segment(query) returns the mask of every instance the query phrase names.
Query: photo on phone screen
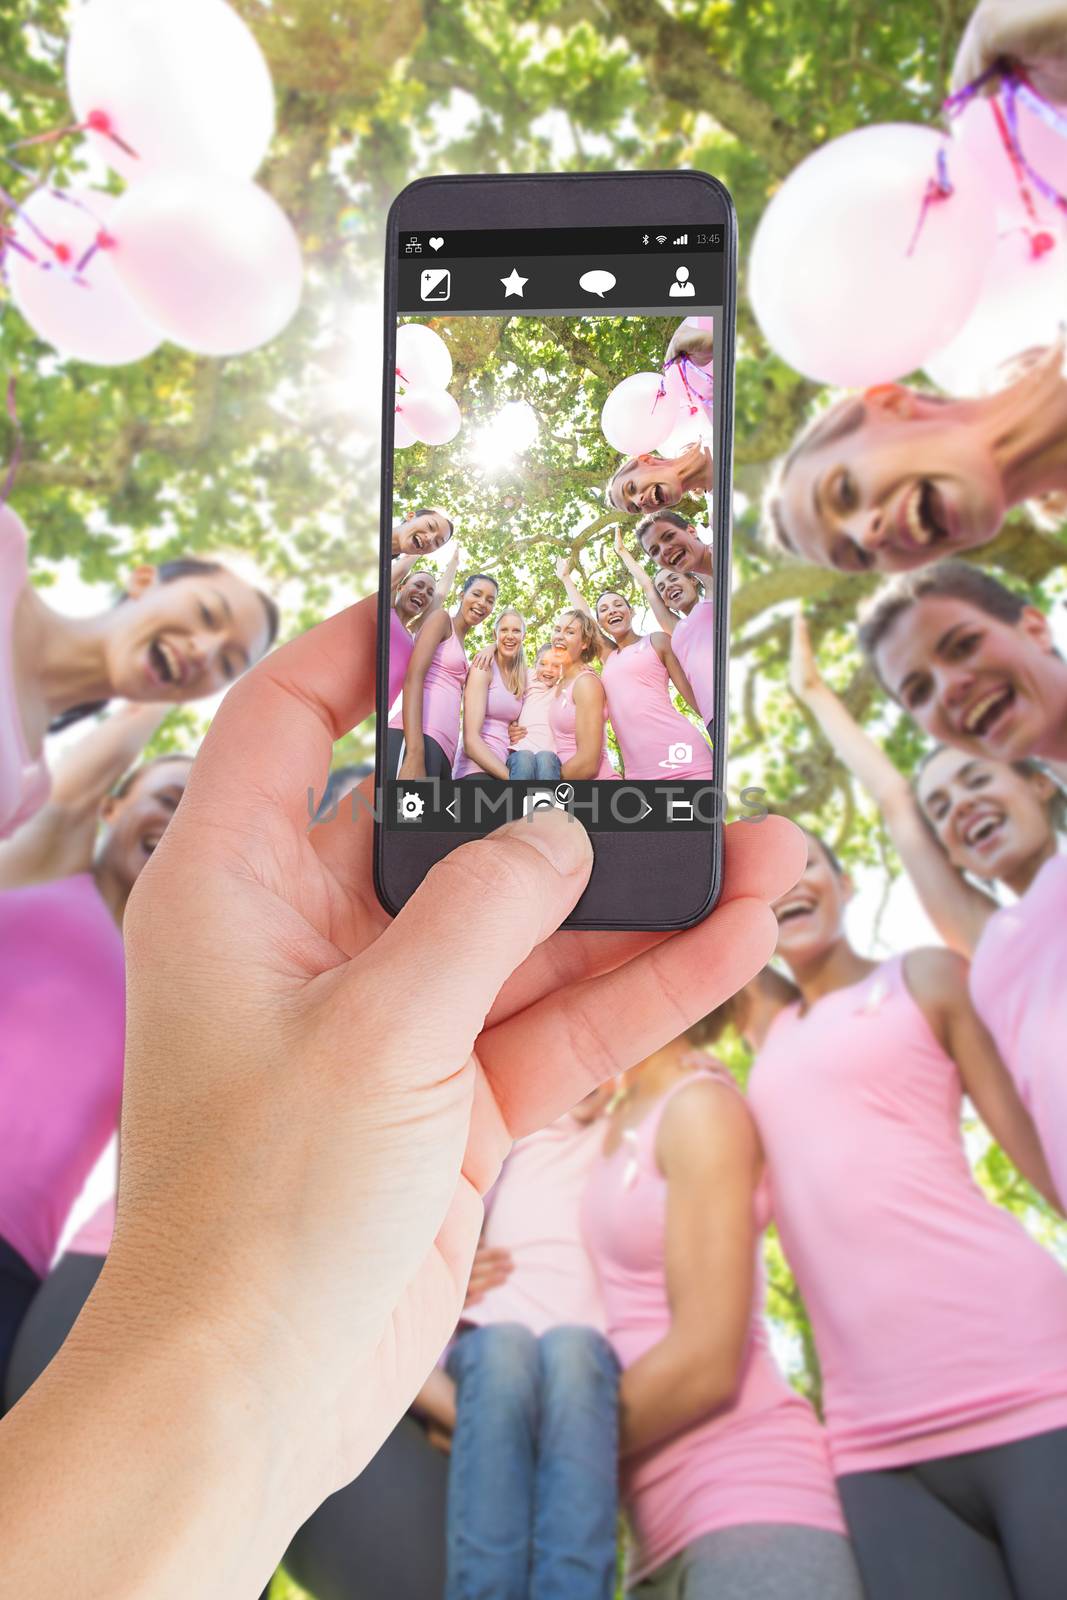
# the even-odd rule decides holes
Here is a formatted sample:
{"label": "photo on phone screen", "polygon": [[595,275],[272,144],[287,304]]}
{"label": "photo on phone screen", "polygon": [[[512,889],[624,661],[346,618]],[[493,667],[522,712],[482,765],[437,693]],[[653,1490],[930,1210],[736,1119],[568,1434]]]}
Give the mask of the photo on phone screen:
{"label": "photo on phone screen", "polygon": [[[689,836],[690,867],[710,895],[709,835],[722,827],[723,779],[716,738],[723,589],[716,581],[716,477],[723,398],[729,403],[723,297],[725,228],[680,220],[669,226],[415,230],[399,233],[388,547],[389,610],[380,711],[385,719],[382,805],[386,850],[404,851],[412,837],[437,836],[438,853],[541,807],[569,808],[621,864],[627,851],[654,857],[656,838]],[[670,908],[648,907],[658,921]]]}

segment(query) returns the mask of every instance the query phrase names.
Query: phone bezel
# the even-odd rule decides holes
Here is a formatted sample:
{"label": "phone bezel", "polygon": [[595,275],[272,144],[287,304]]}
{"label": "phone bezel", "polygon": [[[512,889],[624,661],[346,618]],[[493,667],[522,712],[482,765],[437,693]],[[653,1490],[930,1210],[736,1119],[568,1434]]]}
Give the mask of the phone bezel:
{"label": "phone bezel", "polygon": [[[417,180],[402,191],[390,209],[386,232],[385,305],[377,685],[377,772],[385,773],[388,706],[382,704],[387,686],[393,481],[394,362],[400,232],[472,228],[617,226],[621,215],[724,227],[721,352],[716,353],[716,401],[721,408],[713,500],[716,559],[713,594],[715,608],[714,785],[724,795],[727,751],[732,522],[732,456],[737,239],[736,215],[728,190],[711,175],[693,171],[447,176]],[[676,931],[697,924],[714,908],[722,889],[724,819],[704,833],[601,833],[594,836],[595,861],[590,883],[564,926],[584,930]],[[476,835],[394,831],[376,821],[374,831],[374,883],[381,903],[394,916],[434,864]],[[698,855],[707,889],[695,906],[676,911],[692,894]]]}

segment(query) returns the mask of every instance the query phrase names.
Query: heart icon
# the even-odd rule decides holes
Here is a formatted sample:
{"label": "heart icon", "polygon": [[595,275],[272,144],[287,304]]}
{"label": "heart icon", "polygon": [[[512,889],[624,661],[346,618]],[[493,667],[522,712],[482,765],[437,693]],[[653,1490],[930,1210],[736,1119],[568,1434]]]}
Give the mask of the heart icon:
{"label": "heart icon", "polygon": [[442,247],[444,242],[443,238],[438,236],[439,237],[431,237],[429,241],[430,246],[436,251],[440,250]]}

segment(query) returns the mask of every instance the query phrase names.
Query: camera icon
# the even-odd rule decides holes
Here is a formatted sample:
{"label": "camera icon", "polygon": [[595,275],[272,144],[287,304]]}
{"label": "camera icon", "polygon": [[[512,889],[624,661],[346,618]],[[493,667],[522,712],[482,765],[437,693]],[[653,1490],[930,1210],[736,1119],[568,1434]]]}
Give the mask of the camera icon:
{"label": "camera icon", "polygon": [[675,743],[668,747],[667,758],[659,763],[661,767],[673,770],[680,767],[691,766],[693,762],[693,745],[682,743]]}
{"label": "camera icon", "polygon": [[538,789],[529,791],[523,795],[523,815],[527,816],[536,811],[551,809],[565,809],[563,802],[558,799],[555,792],[551,789]]}

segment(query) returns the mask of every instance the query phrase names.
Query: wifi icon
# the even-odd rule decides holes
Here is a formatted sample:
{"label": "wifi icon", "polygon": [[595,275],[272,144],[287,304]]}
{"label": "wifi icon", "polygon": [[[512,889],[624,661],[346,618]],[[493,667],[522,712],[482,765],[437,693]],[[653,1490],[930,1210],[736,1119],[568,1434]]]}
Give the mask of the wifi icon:
{"label": "wifi icon", "polygon": [[656,243],[662,245],[667,241],[667,236],[662,234],[656,236]]}

